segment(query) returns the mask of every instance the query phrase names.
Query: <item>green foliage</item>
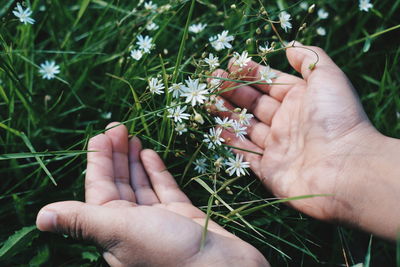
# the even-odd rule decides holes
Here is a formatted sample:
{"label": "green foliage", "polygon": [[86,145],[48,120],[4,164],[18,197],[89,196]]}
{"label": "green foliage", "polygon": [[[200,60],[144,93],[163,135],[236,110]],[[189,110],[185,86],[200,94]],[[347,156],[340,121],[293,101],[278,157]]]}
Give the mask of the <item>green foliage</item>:
{"label": "green foliage", "polygon": [[24,227],[21,229],[17,231],[6,240],[0,249],[0,261],[5,261],[24,250],[31,244],[34,239],[38,237],[38,231],[36,230],[36,226],[30,226],[28,227]]}
{"label": "green foliage", "polygon": [[[72,199],[83,200],[83,184],[88,138],[103,132],[106,124],[114,120],[121,121],[128,127],[130,134],[139,136],[147,147],[156,149],[166,161],[168,167],[196,206],[200,207],[209,217],[258,248],[274,266],[314,266],[323,262],[328,266],[349,265],[364,261],[367,250],[371,266],[383,262],[390,266],[396,264],[396,246],[376,239],[373,244],[369,242],[369,235],[313,220],[281,204],[287,200],[275,200],[254,177],[227,178],[196,174],[193,170],[193,163],[198,157],[205,156],[203,146],[197,144],[191,136],[180,137],[175,134],[172,123],[166,116],[172,96],[153,96],[146,89],[148,78],[159,76],[165,81],[181,81],[189,75],[199,75],[205,79],[212,76],[198,68],[198,60],[204,52],[211,52],[208,38],[226,29],[235,36],[234,49],[219,56],[224,69],[233,51],[241,52],[246,49],[258,60],[257,47],[267,42],[296,39],[305,44],[321,46],[348,75],[361,98],[369,118],[383,134],[400,138],[400,82],[398,37],[400,28],[399,8],[400,0],[373,1],[374,7],[370,12],[359,12],[357,1],[315,1],[318,9],[322,7],[330,13],[328,19],[323,20],[301,9],[301,1],[282,0],[272,1],[213,1],[209,0],[155,1],[158,5],[171,4],[171,10],[149,14],[136,4],[140,1],[122,0],[82,0],[78,1],[44,0],[24,1],[33,11],[34,25],[23,25],[11,13],[17,1],[3,0],[0,9],[0,192],[0,266],[85,266],[102,265],[100,254],[95,247],[70,239],[36,231],[34,226],[23,227],[34,224],[37,211],[50,202]],[[129,53],[139,34],[150,34],[157,47],[139,61],[132,60]],[[292,15],[293,30],[287,34],[278,28],[278,36],[260,10],[262,5],[274,21],[284,9]],[[38,72],[39,65],[46,60],[55,60],[62,70],[55,80],[43,80]],[[294,73],[288,66],[282,49],[271,54],[267,61],[275,68]],[[188,25],[200,22],[208,24],[207,30],[195,35],[188,32]],[[143,27],[151,19],[161,27],[155,31],[149,32]],[[325,27],[327,36],[316,35],[316,27]],[[303,31],[297,32],[303,21],[308,24]],[[397,244],[397,264],[400,265],[400,252]],[[202,127],[194,137],[202,137]]]}

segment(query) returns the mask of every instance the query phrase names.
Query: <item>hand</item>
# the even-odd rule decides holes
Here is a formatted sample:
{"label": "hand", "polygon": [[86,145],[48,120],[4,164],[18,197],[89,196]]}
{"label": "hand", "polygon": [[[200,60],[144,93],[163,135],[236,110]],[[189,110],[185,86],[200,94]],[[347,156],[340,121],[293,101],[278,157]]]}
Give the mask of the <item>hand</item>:
{"label": "hand", "polygon": [[[388,174],[377,169],[383,166],[388,167],[388,162],[394,163],[390,156],[394,141],[380,135],[370,123],[350,82],[342,72],[321,48],[297,44],[286,49],[286,55],[292,67],[301,74],[302,78],[275,70],[277,76],[270,85],[265,84],[240,85],[231,81],[226,81],[221,84],[222,94],[228,108],[232,109],[236,106],[246,109],[255,115],[248,130],[248,139],[242,141],[226,129],[222,135],[229,145],[257,152],[262,155],[236,150],[237,153],[244,154],[246,161],[250,162],[252,170],[275,195],[282,198],[314,194],[330,194],[331,196],[310,198],[293,201],[290,204],[304,213],[319,219],[345,221],[390,238],[394,237],[399,225],[400,212],[394,216],[391,210],[399,199],[400,192],[398,181],[395,187],[384,187],[379,179]],[[244,69],[239,69],[231,59],[228,73],[222,70],[215,71],[213,76],[226,77],[248,81],[260,81],[260,71],[267,68],[252,61]],[[390,217],[391,225],[386,228],[380,221],[378,215]],[[390,158],[379,166],[375,162],[388,158],[388,154]],[[234,116],[236,114],[223,112],[220,116]],[[317,59],[317,54],[319,59],[313,70],[309,68]],[[239,86],[233,90],[226,89],[234,86]],[[392,198],[388,204],[389,192]]]}
{"label": "hand", "polygon": [[193,206],[188,198],[180,189],[158,155],[152,150],[142,150],[140,140],[135,137],[128,141],[128,133],[125,126],[114,123],[109,125],[112,129],[90,139],[88,150],[98,152],[89,152],[85,185],[86,203],[75,201],[53,203],[42,208],[37,217],[37,226],[40,230],[56,232],[71,235],[72,237],[95,241],[104,250],[103,257],[112,266],[223,266],[227,265],[238,266],[268,266],[267,261],[256,249],[225,230],[214,222],[209,221],[207,236],[204,247],[200,249],[201,240],[206,216],[203,212]]}

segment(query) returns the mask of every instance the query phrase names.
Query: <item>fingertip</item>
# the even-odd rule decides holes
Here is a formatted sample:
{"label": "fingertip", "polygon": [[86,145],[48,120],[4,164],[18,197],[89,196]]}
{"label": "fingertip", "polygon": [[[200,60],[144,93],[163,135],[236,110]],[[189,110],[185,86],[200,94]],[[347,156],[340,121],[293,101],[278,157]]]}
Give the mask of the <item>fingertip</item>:
{"label": "fingertip", "polygon": [[143,164],[147,172],[154,170],[158,172],[160,172],[166,169],[164,163],[158,154],[158,153],[151,149],[145,149],[140,152],[140,156]]}
{"label": "fingertip", "polygon": [[42,208],[39,212],[36,219],[36,227],[41,231],[54,231],[54,230],[56,226],[57,214],[53,211],[49,210],[45,208]]}
{"label": "fingertip", "polygon": [[111,141],[107,135],[103,134],[99,134],[89,139],[88,148],[90,150],[94,150],[98,149],[101,150],[105,150],[109,148],[112,144]]}
{"label": "fingertip", "polygon": [[116,126],[122,124],[119,122],[112,122],[108,124],[107,125],[105,128],[107,130],[114,127],[118,127]]}
{"label": "fingertip", "polygon": [[128,134],[128,130],[125,125],[120,123],[121,122],[112,122],[108,124],[105,129],[106,129],[105,135],[112,134],[117,134],[126,135]]}

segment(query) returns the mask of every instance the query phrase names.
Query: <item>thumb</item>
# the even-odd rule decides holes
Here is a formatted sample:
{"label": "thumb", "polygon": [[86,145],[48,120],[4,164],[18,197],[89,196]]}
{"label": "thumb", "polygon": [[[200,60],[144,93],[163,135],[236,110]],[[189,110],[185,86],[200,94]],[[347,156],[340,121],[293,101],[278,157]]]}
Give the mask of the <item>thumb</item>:
{"label": "thumb", "polygon": [[[302,74],[303,78],[307,81],[312,76],[316,76],[319,78],[326,78],[331,77],[335,74],[342,77],[343,73],[340,69],[326,53],[324,50],[319,47],[313,46],[305,46],[297,41],[291,42],[286,50],[286,55],[291,66],[297,71]],[[325,73],[327,77],[323,77]]]}
{"label": "thumb", "polygon": [[99,244],[105,249],[104,245],[110,244],[110,240],[118,240],[118,231],[110,231],[110,225],[115,225],[118,218],[118,216],[113,216],[113,210],[106,207],[98,206],[76,201],[64,201],[50,204],[42,208],[37,215],[36,225],[39,230],[53,232],[70,235],[72,237],[77,239],[92,240]]}

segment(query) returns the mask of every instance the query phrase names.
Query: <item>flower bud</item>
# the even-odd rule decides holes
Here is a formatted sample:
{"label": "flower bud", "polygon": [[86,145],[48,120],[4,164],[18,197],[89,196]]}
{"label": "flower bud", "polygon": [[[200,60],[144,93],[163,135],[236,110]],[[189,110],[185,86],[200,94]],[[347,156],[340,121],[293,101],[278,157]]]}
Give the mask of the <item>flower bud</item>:
{"label": "flower bud", "polygon": [[312,4],[308,9],[308,13],[311,14],[314,12],[315,8],[315,4]]}

